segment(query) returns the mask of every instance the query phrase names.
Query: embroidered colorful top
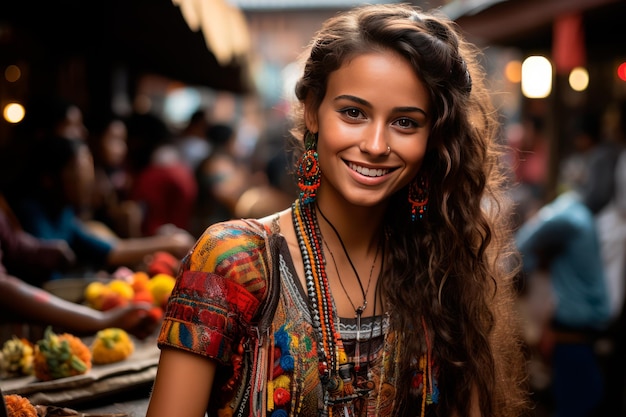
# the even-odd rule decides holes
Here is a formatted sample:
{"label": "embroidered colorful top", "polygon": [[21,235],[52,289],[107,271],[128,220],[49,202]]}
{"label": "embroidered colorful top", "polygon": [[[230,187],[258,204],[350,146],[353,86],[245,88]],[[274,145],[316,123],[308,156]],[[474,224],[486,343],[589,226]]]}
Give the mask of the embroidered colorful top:
{"label": "embroidered colorful top", "polygon": [[[255,221],[238,220],[211,225],[199,240],[191,254],[185,258],[168,306],[158,340],[159,348],[168,346],[182,349],[214,359],[219,363],[208,412],[208,416],[319,416],[335,414],[324,405],[324,394],[318,370],[319,361],[307,296],[298,278],[285,240],[281,236],[276,265],[271,262],[268,247],[269,228]],[[359,361],[354,356],[357,332],[355,319],[340,319],[339,328],[346,355],[342,378],[354,387],[354,395],[345,398],[345,403],[339,404],[349,415],[366,416],[392,416],[399,368],[396,358],[402,345],[394,332],[389,332],[388,318],[380,317],[361,319]],[[268,281],[272,273],[278,274],[280,289],[278,303],[267,332],[256,326],[263,306],[268,300],[270,286]],[[416,370],[411,389],[419,406],[422,402],[426,364],[421,363],[422,370]],[[354,368],[354,362],[361,364],[358,373]],[[436,392],[427,394],[432,402]]]}

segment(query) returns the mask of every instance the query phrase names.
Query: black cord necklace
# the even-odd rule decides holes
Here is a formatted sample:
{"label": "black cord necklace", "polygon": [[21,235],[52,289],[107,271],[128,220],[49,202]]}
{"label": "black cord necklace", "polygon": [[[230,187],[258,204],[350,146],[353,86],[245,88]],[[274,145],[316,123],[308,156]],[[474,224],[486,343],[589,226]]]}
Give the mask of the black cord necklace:
{"label": "black cord necklace", "polygon": [[372,277],[381,245],[379,244],[377,248],[374,260],[371,267],[368,281],[367,288],[364,288],[362,281],[358,272],[338,231],[336,228],[324,214],[320,207],[316,204],[318,210],[321,216],[332,229],[337,237],[340,243],[344,253],[357,279],[363,298],[363,304],[358,307],[355,306],[344,285],[341,278],[334,255],[332,251],[322,236],[324,243],[328,249],[332,259],[341,285],[350,303],[355,311],[356,317],[360,319],[360,317],[367,307],[367,296],[369,292]]}
{"label": "black cord necklace", "polygon": [[[370,272],[367,286],[364,291],[360,278],[357,273],[357,279],[359,283],[363,298],[363,303],[360,307],[356,307],[349,294],[342,280],[341,275],[339,272],[336,260],[333,252],[322,235],[322,240],[328,251],[330,255],[333,262],[336,273],[339,279],[340,284],[350,303],[355,312],[355,317],[360,316],[365,310],[367,306],[367,295],[368,295],[372,277],[379,251],[380,245],[377,249],[373,263]],[[346,252],[349,261],[351,261],[349,257]]]}

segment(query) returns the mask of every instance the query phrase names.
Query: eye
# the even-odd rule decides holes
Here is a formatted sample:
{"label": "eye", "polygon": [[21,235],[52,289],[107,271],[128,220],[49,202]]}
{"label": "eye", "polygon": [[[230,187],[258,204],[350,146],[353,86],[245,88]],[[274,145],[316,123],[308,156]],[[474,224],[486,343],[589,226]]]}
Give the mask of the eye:
{"label": "eye", "polygon": [[396,120],[391,124],[398,126],[403,129],[413,129],[419,127],[419,122],[418,124],[415,120],[408,118],[400,118]]}
{"label": "eye", "polygon": [[356,108],[352,107],[348,108],[347,108],[339,110],[339,113],[350,119],[361,119],[365,118],[365,117],[364,113],[360,110]]}

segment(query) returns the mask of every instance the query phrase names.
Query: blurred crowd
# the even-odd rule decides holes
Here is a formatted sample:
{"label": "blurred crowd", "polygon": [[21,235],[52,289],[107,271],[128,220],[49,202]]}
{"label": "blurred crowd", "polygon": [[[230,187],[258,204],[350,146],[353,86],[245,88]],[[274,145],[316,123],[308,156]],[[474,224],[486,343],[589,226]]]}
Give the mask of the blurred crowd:
{"label": "blurred crowd", "polygon": [[[77,105],[60,97],[34,97],[28,104],[26,117],[15,130],[15,136],[3,150],[0,192],[0,327],[0,344],[15,334],[25,332],[22,323],[55,324],[64,330],[78,332],[92,331],[115,324],[145,336],[146,329],[135,329],[145,315],[144,307],[138,306],[94,317],[87,317],[96,313],[65,304],[64,293],[51,290],[59,280],[70,280],[79,286],[93,279],[109,280],[121,268],[137,271],[149,270],[156,254],[166,254],[177,262],[185,256],[201,233],[212,223],[237,217],[260,217],[287,208],[295,197],[293,190],[282,186],[290,174],[284,147],[260,150],[248,148],[244,153],[236,142],[238,126],[212,120],[211,109],[200,108],[191,115],[186,125],[176,131],[159,116],[151,113],[122,115],[112,113],[88,115]],[[137,319],[129,320],[123,316],[132,309]],[[272,158],[282,161],[280,170],[276,170]],[[150,332],[156,328],[157,323],[144,323]],[[24,297],[21,302],[15,302],[17,293]],[[83,326],[84,320],[91,320],[90,326]],[[268,155],[266,161],[259,155]]]}
{"label": "blurred crowd", "polygon": [[528,320],[526,337],[530,353],[529,374],[538,416],[626,416],[626,354],[624,343],[625,326],[624,303],[626,274],[626,102],[611,104],[601,111],[594,109],[573,116],[570,121],[561,121],[567,133],[566,144],[571,147],[556,163],[554,190],[549,185],[550,167],[554,141],[542,115],[528,114],[518,128],[509,132],[510,160],[513,176],[512,197],[514,208],[512,221],[516,228],[515,238],[521,257],[521,267],[519,276],[520,312]]}

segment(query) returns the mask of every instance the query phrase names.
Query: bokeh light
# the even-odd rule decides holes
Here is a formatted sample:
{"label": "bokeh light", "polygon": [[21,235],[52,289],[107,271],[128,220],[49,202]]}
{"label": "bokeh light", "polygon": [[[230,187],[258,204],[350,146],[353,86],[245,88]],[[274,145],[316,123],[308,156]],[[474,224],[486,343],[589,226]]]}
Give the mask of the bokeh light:
{"label": "bokeh light", "polygon": [[23,120],[25,114],[25,110],[23,106],[18,103],[13,102],[6,105],[3,110],[3,116],[6,121],[13,124],[18,123]]}
{"label": "bokeh light", "polygon": [[512,60],[507,63],[504,70],[504,73],[507,80],[512,83],[520,83],[522,76],[522,63],[518,60]]}
{"label": "bokeh light", "polygon": [[623,81],[626,81],[626,62],[622,62],[618,67],[617,72],[618,77]]}
{"label": "bokeh light", "polygon": [[575,91],[580,92],[586,90],[589,84],[589,76],[588,72],[585,68],[581,67],[576,67],[570,72],[569,79],[569,83],[571,88]]}
{"label": "bokeh light", "polygon": [[552,65],[548,59],[542,56],[531,56],[526,58],[522,64],[522,72],[521,87],[523,95],[529,98],[545,98],[551,93],[552,85]]}
{"label": "bokeh light", "polygon": [[16,65],[9,65],[5,70],[4,74],[5,78],[8,82],[14,82],[18,81],[21,77],[21,72],[20,68]]}

